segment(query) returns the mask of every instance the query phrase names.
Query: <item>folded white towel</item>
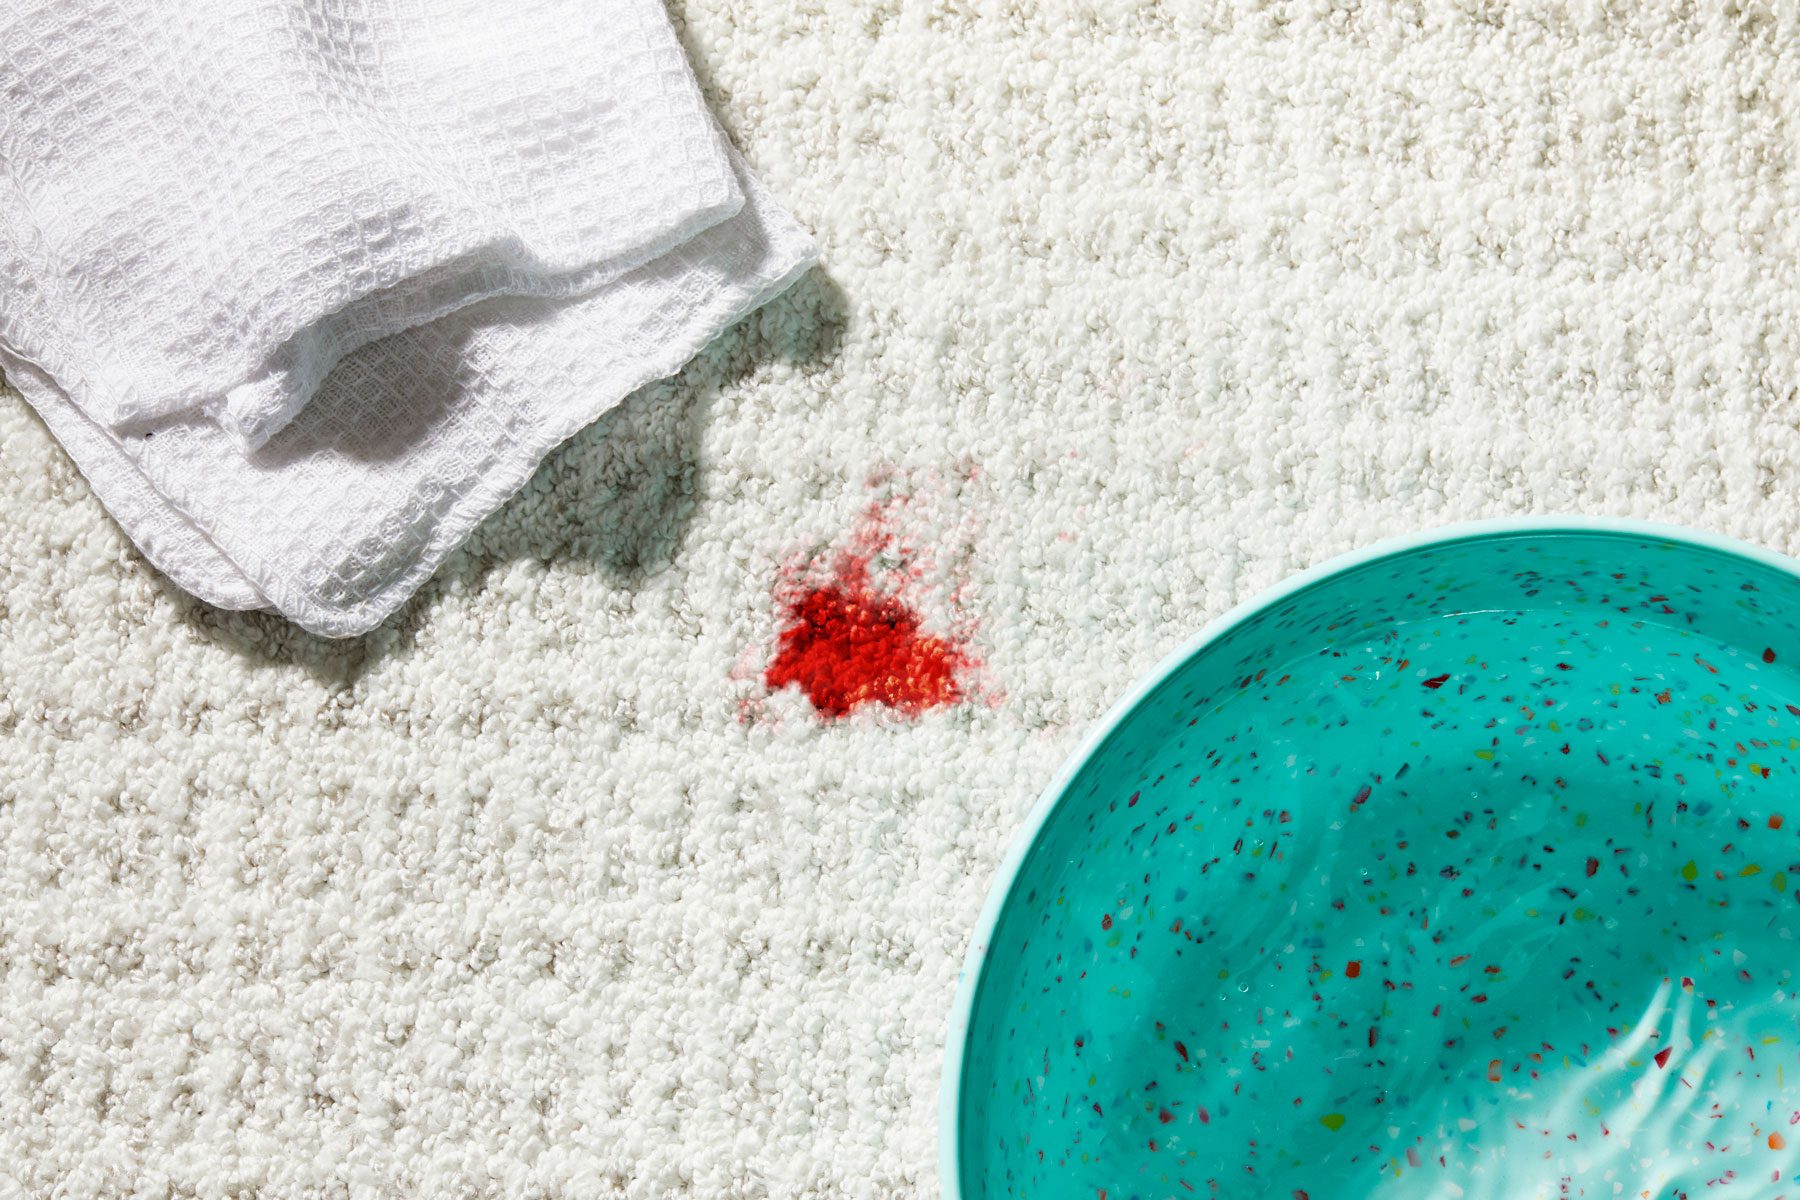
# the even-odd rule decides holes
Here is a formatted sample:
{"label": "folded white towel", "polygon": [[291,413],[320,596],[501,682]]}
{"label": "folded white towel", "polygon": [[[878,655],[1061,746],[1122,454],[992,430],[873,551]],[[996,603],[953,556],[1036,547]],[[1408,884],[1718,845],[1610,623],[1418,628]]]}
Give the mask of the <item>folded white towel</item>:
{"label": "folded white towel", "polygon": [[518,488],[549,449],[646,382],[673,372],[723,327],[788,284],[812,261],[812,243],[734,159],[707,113],[665,14],[654,0],[534,0],[519,4],[216,0],[191,13],[137,0],[67,0],[0,20],[0,169],[0,368],[36,408],[146,555],[180,585],[223,607],[272,607],[320,634],[353,635],[387,616],[481,520]]}

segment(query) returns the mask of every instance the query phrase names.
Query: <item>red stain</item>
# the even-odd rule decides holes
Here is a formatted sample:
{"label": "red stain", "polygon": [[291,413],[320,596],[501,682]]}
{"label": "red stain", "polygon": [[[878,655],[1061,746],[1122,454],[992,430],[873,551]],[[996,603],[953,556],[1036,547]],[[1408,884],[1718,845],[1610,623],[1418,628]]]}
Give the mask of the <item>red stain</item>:
{"label": "red stain", "polygon": [[1361,973],[1361,962],[1353,960],[1346,963],[1345,974],[1348,978],[1358,978]]}
{"label": "red stain", "polygon": [[1770,665],[1776,661],[1776,652],[1771,648],[1765,648],[1762,655],[1763,662]]}
{"label": "red stain", "polygon": [[1654,1060],[1659,1068],[1665,1068],[1671,1056],[1672,1051],[1672,1047],[1665,1047],[1654,1055]]}
{"label": "red stain", "polygon": [[973,657],[956,642],[924,632],[922,616],[901,596],[877,590],[870,567],[876,553],[897,543],[884,525],[879,505],[870,511],[851,548],[837,555],[828,578],[803,584],[796,580],[781,599],[786,624],[779,636],[776,653],[763,675],[770,691],[797,685],[821,715],[842,718],[867,703],[883,704],[909,716],[966,699],[962,673],[975,665]]}
{"label": "red stain", "polygon": [[1441,688],[1445,682],[1449,680],[1450,676],[1446,673],[1423,681],[1422,686],[1428,689],[1435,690]]}

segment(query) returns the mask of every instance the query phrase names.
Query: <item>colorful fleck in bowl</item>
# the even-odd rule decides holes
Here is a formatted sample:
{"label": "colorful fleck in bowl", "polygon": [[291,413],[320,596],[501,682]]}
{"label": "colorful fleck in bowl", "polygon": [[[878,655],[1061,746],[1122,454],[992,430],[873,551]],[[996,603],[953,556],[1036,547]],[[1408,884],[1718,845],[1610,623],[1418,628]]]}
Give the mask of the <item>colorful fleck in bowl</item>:
{"label": "colorful fleck in bowl", "polygon": [[1046,791],[1001,873],[969,954],[948,1048],[942,1122],[943,1187],[948,1198],[1247,1198],[1800,1197],[1800,1019],[1795,932],[1800,929],[1800,581],[1793,561],[1704,534],[1624,522],[1474,524],[1375,548],[1306,573],[1213,624],[1123,701]]}

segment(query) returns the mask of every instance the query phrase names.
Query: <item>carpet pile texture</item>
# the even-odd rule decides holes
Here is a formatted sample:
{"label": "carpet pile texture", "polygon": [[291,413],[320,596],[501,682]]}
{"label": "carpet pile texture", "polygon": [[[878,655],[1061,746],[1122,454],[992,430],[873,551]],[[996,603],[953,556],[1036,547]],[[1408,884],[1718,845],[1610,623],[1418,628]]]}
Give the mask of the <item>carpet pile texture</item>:
{"label": "carpet pile texture", "polygon": [[[1557,511],[1659,518],[1800,552],[1800,25],[1759,5],[1194,3],[978,0],[674,0],[686,44],[718,116],[765,181],[820,238],[823,266],[699,357],[568,442],[388,626],[345,644],[192,602],[144,565],[19,398],[0,395],[0,1196],[932,1197],[940,1042],[962,949],[1000,854],[1043,781],[1117,694],[1210,617],[1290,572],[1376,538],[1468,517]],[[844,697],[823,717],[798,686],[766,686],[796,590],[846,570],[876,595],[901,597],[957,675],[915,711]]]}

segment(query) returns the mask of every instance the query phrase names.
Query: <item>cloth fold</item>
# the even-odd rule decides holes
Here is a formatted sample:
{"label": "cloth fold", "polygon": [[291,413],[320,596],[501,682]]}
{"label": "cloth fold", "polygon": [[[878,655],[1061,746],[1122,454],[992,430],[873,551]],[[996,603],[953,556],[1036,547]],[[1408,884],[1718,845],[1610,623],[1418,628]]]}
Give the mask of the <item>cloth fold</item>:
{"label": "cloth fold", "polygon": [[396,0],[224,0],[194,13],[169,13],[141,0],[73,0],[0,20],[0,214],[0,369],[34,406],[147,557],[181,586],[224,608],[273,607],[314,632],[343,637],[377,625],[528,475],[547,451],[641,385],[673,372],[724,327],[789,284],[813,259],[812,241],[753,179],[708,115],[666,15],[654,0],[407,3]]}

